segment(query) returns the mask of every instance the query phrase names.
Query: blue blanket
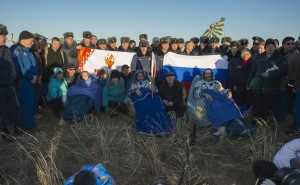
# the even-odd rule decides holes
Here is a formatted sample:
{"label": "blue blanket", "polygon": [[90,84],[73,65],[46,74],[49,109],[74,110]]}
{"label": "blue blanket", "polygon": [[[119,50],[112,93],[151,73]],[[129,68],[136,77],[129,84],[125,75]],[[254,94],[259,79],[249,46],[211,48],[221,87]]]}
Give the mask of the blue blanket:
{"label": "blue blanket", "polygon": [[170,134],[173,130],[174,128],[173,121],[170,116],[165,110],[165,108],[157,92],[153,92],[153,99],[152,96],[151,92],[149,89],[141,88],[142,95],[138,96],[135,94],[132,95],[131,98],[134,104],[136,115],[136,128],[138,132],[149,135],[161,135]]}
{"label": "blue blanket", "polygon": [[78,80],[76,84],[72,86],[68,89],[67,97],[69,97],[77,95],[85,95],[92,99],[94,103],[94,105],[98,112],[100,109],[102,104],[101,100],[103,90],[100,84],[95,76],[91,75],[89,79],[88,80],[84,80],[80,78]]}
{"label": "blue blanket", "polygon": [[238,107],[234,102],[234,100],[227,98],[225,93],[221,93],[214,90],[205,89],[201,91],[203,92],[201,93],[206,93],[211,95],[214,99],[211,101],[207,100],[205,101],[206,105],[207,113],[208,118],[214,128],[218,128],[219,127],[227,121],[238,118],[243,118],[243,117]]}

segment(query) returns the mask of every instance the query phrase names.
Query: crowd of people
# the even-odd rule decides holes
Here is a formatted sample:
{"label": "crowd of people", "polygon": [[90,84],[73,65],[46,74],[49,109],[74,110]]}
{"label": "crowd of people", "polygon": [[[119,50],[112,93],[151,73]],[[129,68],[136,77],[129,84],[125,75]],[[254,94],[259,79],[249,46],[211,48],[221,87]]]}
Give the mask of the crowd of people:
{"label": "crowd of people", "polygon": [[[176,79],[176,74],[169,72],[163,77],[162,72],[164,55],[169,52],[189,56],[220,55],[228,60],[228,78],[225,89],[215,80],[211,70],[204,70],[203,75],[203,81],[194,84],[196,89],[193,96],[210,100],[214,99],[203,88],[226,91],[226,98],[233,99],[239,107],[248,106],[247,116],[260,117],[268,122],[269,118],[273,116],[280,121],[284,120],[289,111],[293,112],[295,116],[292,133],[299,134],[300,130],[300,36],[296,43],[294,37],[286,37],[281,41],[283,46],[279,47],[279,41],[275,39],[269,39],[265,40],[257,36],[253,37],[252,49],[248,49],[249,39],[241,39],[235,42],[229,37],[223,37],[219,46],[220,39],[216,37],[194,37],[185,42],[183,38],[161,37],[163,38],[154,37],[150,45],[146,34],[140,34],[138,46],[128,37],[120,37],[121,45],[116,47],[117,37],[112,37],[99,39],[89,31],[83,32],[83,40],[77,44],[71,31],[63,34],[63,41],[57,37],[53,37],[49,46],[44,36],[37,34],[33,34],[25,30],[20,33],[18,43],[8,48],[5,44],[8,32],[6,26],[0,24],[0,89],[0,101],[4,103],[0,110],[0,126],[5,138],[10,132],[7,128],[7,120],[14,122],[15,133],[21,130],[37,130],[35,119],[40,117],[37,111],[40,106],[48,105],[52,110],[55,116],[62,117],[65,121],[74,118],[74,111],[80,117],[94,109],[98,111],[106,111],[113,110],[124,114],[128,113],[126,97],[135,94],[141,97],[140,87],[148,88],[152,91],[158,91],[166,111],[175,111],[177,119],[185,116],[187,93],[184,85]],[[123,65],[121,71],[113,70],[109,74],[105,69],[101,69],[95,74],[84,71],[79,72],[77,53],[82,47],[103,50],[130,52],[135,52],[137,60],[128,65]],[[151,73],[151,53],[155,53],[157,64],[155,83],[145,77]],[[135,77],[136,85],[132,82]],[[143,71],[136,75],[138,71]]]}

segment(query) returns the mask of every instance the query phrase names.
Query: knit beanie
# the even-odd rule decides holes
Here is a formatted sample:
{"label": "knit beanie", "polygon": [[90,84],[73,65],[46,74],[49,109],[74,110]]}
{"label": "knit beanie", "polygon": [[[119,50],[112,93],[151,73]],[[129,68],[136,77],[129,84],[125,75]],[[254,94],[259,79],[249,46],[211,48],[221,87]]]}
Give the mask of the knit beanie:
{"label": "knit beanie", "polygon": [[34,38],[34,35],[28,31],[26,30],[24,31],[22,31],[19,36],[19,40],[27,39],[32,38]]}
{"label": "knit beanie", "polygon": [[267,47],[267,45],[272,44],[276,47],[275,41],[273,39],[269,38],[270,39],[267,39],[265,43],[265,47]]}

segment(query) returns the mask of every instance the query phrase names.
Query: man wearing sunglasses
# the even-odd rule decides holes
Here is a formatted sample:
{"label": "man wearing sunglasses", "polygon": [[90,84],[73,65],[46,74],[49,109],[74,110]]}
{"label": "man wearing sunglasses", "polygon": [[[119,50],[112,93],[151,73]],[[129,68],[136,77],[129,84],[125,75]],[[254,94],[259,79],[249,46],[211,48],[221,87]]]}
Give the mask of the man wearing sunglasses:
{"label": "man wearing sunglasses", "polygon": [[288,64],[289,69],[287,74],[281,79],[280,90],[280,96],[276,105],[275,111],[275,115],[278,120],[283,120],[285,119],[285,115],[287,114],[293,99],[293,90],[294,84],[296,77],[297,71],[295,71],[299,68],[300,62],[300,53],[296,51],[298,50],[297,49],[293,47],[295,39],[292,37],[285,37],[282,42],[282,46],[279,50],[280,54],[281,54],[286,57],[285,58]]}
{"label": "man wearing sunglasses", "polygon": [[8,139],[9,130],[8,130],[6,125],[8,120],[12,121],[16,124],[20,123],[21,116],[20,111],[19,105],[16,94],[15,90],[14,85],[16,78],[16,73],[15,66],[12,59],[9,49],[5,44],[7,40],[7,36],[8,32],[6,26],[0,24],[0,100],[1,104],[0,109],[0,133],[3,139]]}

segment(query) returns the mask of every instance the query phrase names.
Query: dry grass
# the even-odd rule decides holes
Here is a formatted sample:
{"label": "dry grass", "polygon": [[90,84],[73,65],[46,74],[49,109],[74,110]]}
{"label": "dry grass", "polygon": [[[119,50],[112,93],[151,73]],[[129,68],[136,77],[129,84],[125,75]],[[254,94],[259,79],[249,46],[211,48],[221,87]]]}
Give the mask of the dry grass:
{"label": "dry grass", "polygon": [[41,132],[23,135],[15,138],[13,143],[0,143],[0,184],[32,185],[36,184],[47,185],[58,185],[63,184],[64,180],[80,169],[84,164],[99,163],[103,164],[115,179],[117,184],[148,185],[158,179],[166,181],[173,185],[178,184],[182,175],[182,184],[188,185],[203,184],[212,184],[225,185],[240,184],[244,185],[254,184],[255,180],[252,171],[252,162],[258,159],[272,160],[273,156],[283,143],[291,139],[284,135],[282,131],[283,126],[275,124],[267,127],[261,127],[258,135],[247,139],[239,138],[233,139],[223,138],[218,142],[210,133],[210,128],[198,128],[195,146],[190,146],[190,136],[192,125],[186,124],[179,124],[175,132],[167,137],[151,137],[138,134],[134,128],[133,115],[112,118],[105,114],[95,114],[87,116],[81,124],[60,126],[56,125],[58,121],[49,113],[45,113],[43,118],[40,122]]}

